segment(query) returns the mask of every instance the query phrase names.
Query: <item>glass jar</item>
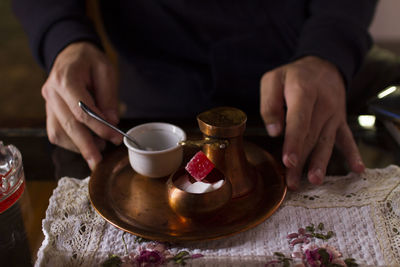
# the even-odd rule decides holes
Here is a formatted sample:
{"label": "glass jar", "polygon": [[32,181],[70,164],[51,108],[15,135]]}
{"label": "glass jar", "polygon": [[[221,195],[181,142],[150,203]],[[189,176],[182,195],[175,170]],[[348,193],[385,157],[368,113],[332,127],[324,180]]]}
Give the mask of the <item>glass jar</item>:
{"label": "glass jar", "polygon": [[0,266],[12,266],[31,267],[32,265],[30,248],[25,228],[23,212],[21,208],[21,198],[24,192],[25,186],[25,178],[22,161],[21,153],[15,146],[11,145],[5,146],[0,140]]}
{"label": "glass jar", "polygon": [[24,190],[25,186],[25,178],[23,169],[22,158],[20,151],[16,147],[12,145],[5,146],[1,140],[0,143],[0,179],[1,177],[0,186],[0,214],[9,209],[12,205],[16,203],[21,196]]}

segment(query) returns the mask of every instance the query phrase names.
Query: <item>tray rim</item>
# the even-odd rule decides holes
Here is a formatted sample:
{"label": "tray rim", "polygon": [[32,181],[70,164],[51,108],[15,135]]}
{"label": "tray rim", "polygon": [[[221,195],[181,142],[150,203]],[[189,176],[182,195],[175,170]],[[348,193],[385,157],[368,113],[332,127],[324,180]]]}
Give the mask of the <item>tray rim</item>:
{"label": "tray rim", "polygon": [[[173,236],[165,234],[160,236],[160,235],[155,236],[154,231],[150,231],[146,227],[142,228],[140,233],[131,228],[137,228],[136,226],[126,222],[122,219],[118,218],[118,222],[115,222],[115,217],[118,217],[118,210],[113,210],[114,216],[110,219],[104,208],[99,207],[96,203],[93,190],[93,180],[92,178],[99,168],[96,168],[91,174],[88,186],[89,199],[92,206],[97,213],[106,221],[117,228],[125,232],[150,240],[156,240],[162,242],[191,242],[213,240],[229,237],[251,229],[262,223],[274,214],[282,204],[287,194],[287,187],[283,173],[282,167],[275,160],[270,153],[255,144],[249,142],[245,142],[245,146],[255,146],[266,155],[268,159],[266,161],[272,163],[276,178],[277,181],[281,180],[283,187],[281,187],[282,192],[274,205],[268,211],[264,211],[261,217],[257,220],[252,221],[252,223],[246,225],[238,230],[226,233],[203,237],[204,238],[195,238],[187,236]],[[117,157],[121,159],[114,164],[114,169],[109,173],[111,174],[116,169],[124,169],[128,163],[129,164],[127,148],[123,147],[120,147],[115,150],[104,157],[107,161],[110,157]],[[125,156],[119,157],[117,156],[123,153],[126,151]],[[125,164],[121,164],[121,162],[125,162]],[[148,179],[154,179],[153,177]],[[264,176],[262,179],[265,180]]]}

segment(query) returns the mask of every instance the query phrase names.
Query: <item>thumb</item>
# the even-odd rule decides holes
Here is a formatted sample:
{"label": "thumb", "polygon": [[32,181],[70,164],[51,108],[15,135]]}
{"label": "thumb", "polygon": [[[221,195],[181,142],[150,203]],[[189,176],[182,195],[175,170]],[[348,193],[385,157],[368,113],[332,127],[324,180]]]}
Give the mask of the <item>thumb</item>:
{"label": "thumb", "polygon": [[277,136],[281,134],[283,129],[284,121],[284,101],[283,88],[284,86],[282,80],[284,74],[281,69],[278,69],[265,73],[261,80],[260,91],[260,112],[264,122],[267,130],[270,136]]}

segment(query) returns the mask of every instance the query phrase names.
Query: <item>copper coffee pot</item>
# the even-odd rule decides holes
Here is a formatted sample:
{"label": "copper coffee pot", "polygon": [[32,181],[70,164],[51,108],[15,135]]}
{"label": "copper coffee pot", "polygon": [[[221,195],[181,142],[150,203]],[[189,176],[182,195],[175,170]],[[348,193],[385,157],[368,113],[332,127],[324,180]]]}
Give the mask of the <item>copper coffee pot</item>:
{"label": "copper coffee pot", "polygon": [[248,194],[253,189],[256,179],[256,174],[254,169],[248,162],[245,156],[243,141],[243,136],[246,126],[247,117],[245,113],[239,109],[231,107],[218,107],[199,114],[197,117],[199,127],[204,136],[204,140],[194,141],[188,141],[184,144],[195,144],[203,146],[203,151],[207,156],[215,165],[230,181],[232,185],[232,198],[240,197]]}

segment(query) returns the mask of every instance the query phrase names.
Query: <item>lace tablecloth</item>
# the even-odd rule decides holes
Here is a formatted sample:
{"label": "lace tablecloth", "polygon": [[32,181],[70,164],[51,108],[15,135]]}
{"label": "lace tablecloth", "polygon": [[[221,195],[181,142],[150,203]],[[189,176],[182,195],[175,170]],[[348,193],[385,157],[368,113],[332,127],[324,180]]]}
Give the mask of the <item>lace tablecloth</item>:
{"label": "lace tablecloth", "polygon": [[45,239],[39,251],[36,266],[99,266],[108,259],[109,263],[115,259],[124,266],[136,266],[149,260],[173,266],[185,260],[187,266],[305,266],[319,263],[315,259],[321,259],[321,249],[329,252],[328,256],[340,264],[344,259],[353,258],[346,263],[355,262],[362,266],[400,266],[400,166],[389,166],[383,169],[367,169],[363,175],[352,174],[338,177],[328,177],[322,186],[312,186],[305,181],[299,192],[289,192],[283,204],[276,213],[257,227],[234,236],[213,241],[167,245],[144,240],[124,232],[107,223],[92,207],[88,198],[88,179],[82,180],[66,177],[61,179],[51,198],[43,224]]}

